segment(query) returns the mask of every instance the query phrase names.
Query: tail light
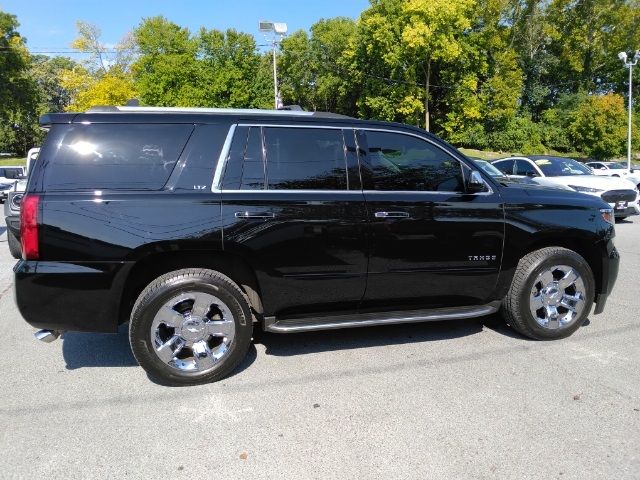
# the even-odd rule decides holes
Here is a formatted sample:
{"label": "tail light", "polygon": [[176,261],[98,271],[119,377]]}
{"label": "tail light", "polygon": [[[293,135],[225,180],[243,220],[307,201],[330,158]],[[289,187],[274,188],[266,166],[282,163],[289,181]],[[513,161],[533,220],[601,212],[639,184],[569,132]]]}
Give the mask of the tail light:
{"label": "tail light", "polygon": [[20,231],[22,251],[22,258],[26,260],[37,260],[39,257],[39,234],[38,230],[39,210],[40,196],[28,194],[23,197],[21,203],[20,226]]}

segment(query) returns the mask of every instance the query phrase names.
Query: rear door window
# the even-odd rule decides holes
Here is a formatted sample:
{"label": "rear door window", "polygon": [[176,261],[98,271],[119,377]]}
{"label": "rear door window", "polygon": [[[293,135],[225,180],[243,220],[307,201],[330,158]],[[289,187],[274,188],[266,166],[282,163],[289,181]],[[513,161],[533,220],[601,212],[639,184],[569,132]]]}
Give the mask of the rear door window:
{"label": "rear door window", "polygon": [[158,190],[165,185],[193,129],[193,125],[183,124],[74,124],[54,126],[47,140],[47,148],[41,156],[44,160],[45,172],[45,190],[103,189]]}
{"label": "rear door window", "polygon": [[518,159],[516,162],[516,167],[515,174],[522,176],[539,176],[539,174],[535,167],[530,162],[526,160]]}
{"label": "rear door window", "polygon": [[493,166],[497,168],[503,173],[507,175],[511,175],[513,174],[514,164],[514,160],[503,160],[501,161],[497,161],[492,163]]}
{"label": "rear door window", "polygon": [[267,189],[276,189],[335,190],[348,190],[346,158],[343,135],[341,129],[314,128],[264,127],[264,138],[266,158],[266,179]]}

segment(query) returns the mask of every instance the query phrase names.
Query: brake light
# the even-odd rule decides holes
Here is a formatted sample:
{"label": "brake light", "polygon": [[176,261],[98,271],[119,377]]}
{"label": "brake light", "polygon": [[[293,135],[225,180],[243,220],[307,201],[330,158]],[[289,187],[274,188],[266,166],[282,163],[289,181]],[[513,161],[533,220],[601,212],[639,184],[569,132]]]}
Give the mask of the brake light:
{"label": "brake light", "polygon": [[37,260],[39,256],[38,214],[40,198],[38,195],[33,195],[29,194],[24,196],[21,203],[20,224],[20,229],[22,252],[22,258],[26,260]]}

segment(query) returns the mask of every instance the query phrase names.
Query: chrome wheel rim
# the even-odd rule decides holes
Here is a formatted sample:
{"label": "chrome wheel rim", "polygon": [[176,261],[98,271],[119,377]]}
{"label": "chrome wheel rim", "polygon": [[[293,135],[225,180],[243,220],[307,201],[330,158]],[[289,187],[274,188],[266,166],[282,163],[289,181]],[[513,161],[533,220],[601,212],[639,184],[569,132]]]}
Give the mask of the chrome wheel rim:
{"label": "chrome wheel rim", "polygon": [[235,323],[230,309],[220,298],[205,292],[194,291],[179,294],[163,304],[154,317],[151,328],[151,337],[155,353],[162,362],[181,372],[205,372],[216,367],[229,351],[235,335]]}
{"label": "chrome wheel rim", "polygon": [[584,310],[586,295],[584,281],[575,268],[565,265],[557,265],[549,268],[540,273],[534,282],[530,295],[530,311],[537,323],[545,329],[554,330],[565,328],[574,323]]}

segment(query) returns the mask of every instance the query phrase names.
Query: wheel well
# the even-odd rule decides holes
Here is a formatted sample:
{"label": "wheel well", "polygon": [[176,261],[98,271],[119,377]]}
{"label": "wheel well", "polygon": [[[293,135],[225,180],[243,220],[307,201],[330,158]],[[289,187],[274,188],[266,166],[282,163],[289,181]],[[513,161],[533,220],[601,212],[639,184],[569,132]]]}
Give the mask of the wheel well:
{"label": "wheel well", "polygon": [[556,246],[566,248],[576,252],[586,260],[593,272],[595,284],[595,291],[596,295],[602,291],[602,260],[600,251],[597,246],[587,240],[575,238],[551,238],[541,239],[531,244],[528,249],[524,254],[543,248]]}
{"label": "wheel well", "polygon": [[263,309],[258,281],[252,268],[242,257],[232,254],[217,252],[162,252],[148,255],[137,262],[129,273],[123,288],[119,311],[119,323],[127,322],[134,304],[143,289],[156,278],[168,272],[185,268],[204,268],[214,270],[224,274],[234,281],[244,292],[256,318],[263,314]]}

